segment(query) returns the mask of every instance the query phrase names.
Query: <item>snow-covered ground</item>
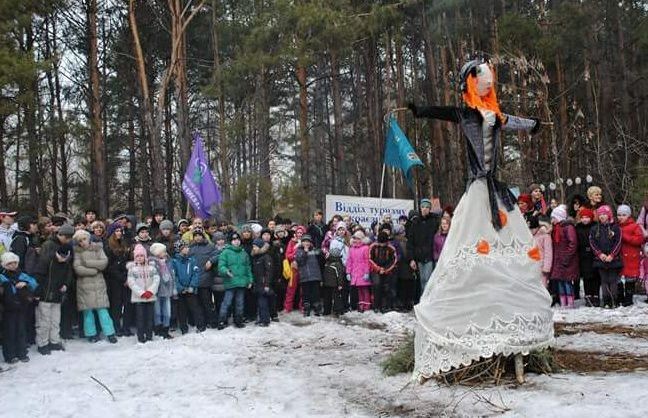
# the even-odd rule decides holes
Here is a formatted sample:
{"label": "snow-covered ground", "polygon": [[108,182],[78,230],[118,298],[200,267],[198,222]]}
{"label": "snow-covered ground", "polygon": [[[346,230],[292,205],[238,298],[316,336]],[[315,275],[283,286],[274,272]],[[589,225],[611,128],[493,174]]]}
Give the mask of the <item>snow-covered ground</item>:
{"label": "snow-covered ground", "polygon": [[[410,383],[410,375],[384,377],[380,364],[408,331],[414,328],[415,320],[412,314],[351,313],[339,320],[331,318],[303,318],[293,312],[267,328],[249,326],[244,329],[209,330],[201,334],[190,334],[166,341],[158,339],[152,343],[138,344],[135,338],[122,338],[115,346],[103,341],[94,345],[80,340],[68,342],[66,351],[44,357],[32,350],[30,363],[16,365],[0,374],[0,416],[14,417],[266,417],[485,416],[492,415],[566,417],[624,417],[645,416],[648,372],[579,374],[567,373],[544,376],[529,375],[526,385],[478,389],[439,386],[433,381],[420,385]],[[588,332],[559,336],[557,345],[564,348],[644,355],[648,354],[648,340],[623,335]],[[642,303],[634,307],[611,310],[594,309],[556,310],[555,321],[573,323],[602,323],[648,327],[648,305]],[[102,383],[112,391],[112,395],[92,378]]]}

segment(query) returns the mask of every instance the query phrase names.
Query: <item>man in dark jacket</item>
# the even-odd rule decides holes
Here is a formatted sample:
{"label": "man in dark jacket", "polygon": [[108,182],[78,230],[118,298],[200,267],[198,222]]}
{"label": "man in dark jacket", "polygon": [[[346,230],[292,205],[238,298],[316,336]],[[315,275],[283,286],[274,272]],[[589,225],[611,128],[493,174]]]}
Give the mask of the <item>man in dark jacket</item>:
{"label": "man in dark jacket", "polygon": [[323,221],[323,211],[320,209],[316,209],[313,214],[313,218],[308,227],[307,234],[310,235],[313,241],[313,246],[316,248],[321,248],[321,246],[327,231],[327,225]]}
{"label": "man in dark jacket", "polygon": [[262,326],[268,326],[270,322],[270,304],[273,292],[273,263],[272,258],[269,252],[271,244],[265,241],[261,238],[258,238],[253,241],[252,258],[252,270],[254,278],[254,292],[257,296],[257,300],[258,316],[257,325]]}
{"label": "man in dark jacket", "polygon": [[39,301],[36,312],[36,342],[40,353],[44,355],[50,354],[51,350],[63,350],[59,333],[61,318],[61,304],[67,292],[73,281],[72,261],[73,257],[71,242],[74,229],[71,225],[65,224],[59,230],[57,234],[50,237],[42,246],[35,271],[35,275],[39,285],[37,294]]}
{"label": "man in dark jacket", "polygon": [[422,294],[434,269],[433,254],[434,235],[438,231],[440,222],[440,215],[431,212],[432,205],[430,199],[422,199],[420,203],[420,216],[416,217],[412,220],[412,224],[408,231],[407,252],[411,259],[410,266],[414,270],[418,270],[420,281],[420,293]]}
{"label": "man in dark jacket", "polygon": [[203,315],[206,321],[212,328],[216,328],[218,324],[218,320],[213,298],[212,289],[214,282],[215,269],[218,263],[218,254],[214,245],[206,241],[204,232],[202,228],[195,228],[193,232],[193,241],[190,247],[189,257],[194,257],[196,264],[200,270],[199,274],[200,280],[199,279],[198,295],[203,311]]}
{"label": "man in dark jacket", "polygon": [[36,249],[38,244],[38,238],[36,234],[38,233],[38,225],[36,219],[31,216],[20,216],[17,221],[18,229],[14,234],[12,238],[10,251],[18,255],[20,258],[19,266],[20,270],[29,275],[33,275],[38,261],[38,254]]}

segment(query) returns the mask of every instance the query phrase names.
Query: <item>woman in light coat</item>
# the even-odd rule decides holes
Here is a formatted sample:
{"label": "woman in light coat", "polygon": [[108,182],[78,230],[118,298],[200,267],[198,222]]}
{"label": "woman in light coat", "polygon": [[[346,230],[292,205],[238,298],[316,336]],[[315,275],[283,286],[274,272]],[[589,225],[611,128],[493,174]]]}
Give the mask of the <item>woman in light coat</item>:
{"label": "woman in light coat", "polygon": [[108,310],[110,305],[103,273],[107,266],[108,262],[101,243],[92,243],[90,233],[84,230],[77,230],[73,237],[75,243],[73,267],[77,277],[77,305],[83,316],[84,333],[90,342],[97,342],[99,338],[95,323],[95,310],[97,313],[102,331],[111,343],[117,343],[114,326]]}

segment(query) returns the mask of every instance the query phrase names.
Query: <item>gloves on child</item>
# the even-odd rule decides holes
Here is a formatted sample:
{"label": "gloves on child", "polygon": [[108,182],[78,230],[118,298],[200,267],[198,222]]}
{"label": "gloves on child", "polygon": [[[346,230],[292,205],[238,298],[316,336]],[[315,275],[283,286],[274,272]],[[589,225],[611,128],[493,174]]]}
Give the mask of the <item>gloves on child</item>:
{"label": "gloves on child", "polygon": [[370,275],[367,273],[363,275],[363,280],[366,281],[370,281]]}
{"label": "gloves on child", "polygon": [[153,297],[153,293],[152,292],[147,290],[141,294],[141,298],[148,300],[149,299]]}

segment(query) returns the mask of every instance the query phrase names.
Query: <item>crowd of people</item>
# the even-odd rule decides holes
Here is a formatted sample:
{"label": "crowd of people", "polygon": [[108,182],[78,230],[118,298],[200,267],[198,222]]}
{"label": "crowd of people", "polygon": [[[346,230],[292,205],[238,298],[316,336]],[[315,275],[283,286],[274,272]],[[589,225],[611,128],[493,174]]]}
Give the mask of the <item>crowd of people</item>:
{"label": "crowd of people", "polygon": [[[28,347],[33,344],[41,355],[64,349],[63,340],[82,337],[95,344],[102,334],[111,343],[136,334],[140,343],[189,332],[192,326],[196,332],[254,323],[263,328],[279,320],[279,312],[298,310],[305,316],[340,316],[351,310],[383,312],[412,310],[426,286],[452,227],[453,207],[441,209],[425,198],[419,202],[419,210],[393,220],[388,213],[368,228],[355,223],[351,217],[336,215],[326,223],[322,211],[317,210],[305,226],[279,216],[265,223],[251,221],[240,226],[198,218],[171,221],[161,209],[139,223],[134,216],[118,213],[106,221],[98,220],[96,212],[88,209],[83,217],[72,221],[64,213],[41,219],[7,210],[0,210],[0,290],[3,358],[7,363],[29,362]],[[541,187],[535,184],[518,197],[518,204],[535,239],[534,256],[542,269],[544,285],[554,297],[554,303],[570,309],[581,295],[581,281],[587,306],[612,308],[633,303],[633,294],[648,282],[647,204],[643,206],[635,223],[629,205],[618,205],[615,217],[611,207],[603,202],[601,188],[589,187],[586,198],[576,194],[567,204],[546,203]]]}
{"label": "crowd of people", "polygon": [[553,201],[547,207],[539,184],[530,185],[529,194],[521,194],[518,198],[518,205],[525,217],[534,237],[543,274],[543,282],[553,296],[554,304],[573,309],[575,300],[581,298],[581,283],[586,306],[610,308],[632,305],[635,293],[643,292],[648,285],[648,198],[641,207],[637,220],[633,218],[632,208],[626,204],[619,204],[614,212],[612,206],[604,202],[601,188],[594,186],[588,187],[587,196],[574,195],[567,204],[558,204]]}

